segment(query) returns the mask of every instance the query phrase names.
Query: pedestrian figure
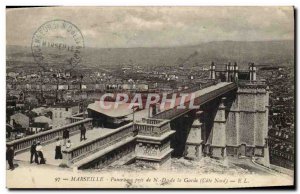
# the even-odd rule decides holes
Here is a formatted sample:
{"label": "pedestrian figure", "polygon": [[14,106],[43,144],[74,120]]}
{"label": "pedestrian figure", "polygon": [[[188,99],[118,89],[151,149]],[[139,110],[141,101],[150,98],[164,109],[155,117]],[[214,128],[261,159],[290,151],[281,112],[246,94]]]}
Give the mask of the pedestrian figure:
{"label": "pedestrian figure", "polygon": [[13,162],[14,156],[14,151],[12,147],[13,146],[7,146],[6,156],[6,160],[8,161],[9,166],[9,170],[14,170],[14,166]]}
{"label": "pedestrian figure", "polygon": [[66,148],[70,148],[72,145],[71,140],[69,138],[66,144]]}
{"label": "pedestrian figure", "polygon": [[38,163],[38,157],[36,149],[37,143],[36,145],[36,141],[33,141],[33,145],[32,143],[30,151],[31,154],[30,159],[30,163],[33,163],[33,156],[34,158],[35,163]]}
{"label": "pedestrian figure", "polygon": [[55,159],[62,159],[61,143],[60,138],[59,137],[58,139],[57,137],[55,152]]}
{"label": "pedestrian figure", "polygon": [[63,132],[63,138],[64,144],[63,144],[65,147],[67,139],[69,139],[69,132],[66,128]]}
{"label": "pedestrian figure", "polygon": [[80,141],[85,140],[86,140],[86,135],[85,137],[86,133],[86,129],[84,125],[82,124],[81,123],[80,130]]}
{"label": "pedestrian figure", "polygon": [[45,164],[46,162],[46,161],[43,154],[42,146],[40,142],[37,142],[37,145],[36,150],[40,159],[39,164]]}

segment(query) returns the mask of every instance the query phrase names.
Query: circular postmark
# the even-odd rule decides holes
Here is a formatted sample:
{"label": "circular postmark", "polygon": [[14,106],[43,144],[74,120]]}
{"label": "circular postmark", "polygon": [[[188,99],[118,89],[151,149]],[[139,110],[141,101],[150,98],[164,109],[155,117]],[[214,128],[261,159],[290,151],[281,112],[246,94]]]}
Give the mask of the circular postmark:
{"label": "circular postmark", "polygon": [[34,34],[32,38],[32,42],[31,47],[34,60],[43,68],[50,66],[61,65],[62,68],[67,69],[71,69],[81,61],[81,53],[84,46],[84,39],[78,27],[70,22],[63,20],[52,20],[45,23],[38,28]]}

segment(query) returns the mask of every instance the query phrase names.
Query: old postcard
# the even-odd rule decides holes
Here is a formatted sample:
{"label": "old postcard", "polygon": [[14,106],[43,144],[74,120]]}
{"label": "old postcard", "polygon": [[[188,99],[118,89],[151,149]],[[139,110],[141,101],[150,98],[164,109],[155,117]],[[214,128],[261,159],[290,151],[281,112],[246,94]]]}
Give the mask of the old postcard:
{"label": "old postcard", "polygon": [[295,149],[294,122],[295,65],[294,60],[294,7],[98,7],[6,7],[6,166],[7,188],[202,188],[242,188],[294,186]]}

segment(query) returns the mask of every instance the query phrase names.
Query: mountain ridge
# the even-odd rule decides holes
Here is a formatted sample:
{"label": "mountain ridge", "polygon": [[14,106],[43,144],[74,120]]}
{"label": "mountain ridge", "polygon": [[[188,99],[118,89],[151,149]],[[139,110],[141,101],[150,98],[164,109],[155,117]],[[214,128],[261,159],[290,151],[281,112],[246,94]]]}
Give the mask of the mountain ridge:
{"label": "mountain ridge", "polygon": [[[208,65],[211,61],[215,61],[217,63],[226,63],[229,61],[236,61],[239,63],[243,63],[254,62],[259,64],[270,63],[278,64],[292,62],[294,61],[294,40],[258,41],[231,41],[214,41],[188,46],[186,45],[174,47],[146,47],[124,48],[101,48],[85,47],[81,54],[82,58],[82,66],[90,67],[109,66],[114,65],[119,66],[133,64],[138,64],[142,66],[156,66],[163,65],[174,66],[179,65],[190,66],[203,64]],[[25,63],[34,63],[30,47],[14,45],[7,45],[6,50],[7,61],[12,61],[8,66],[14,65],[13,61],[22,61]]]}

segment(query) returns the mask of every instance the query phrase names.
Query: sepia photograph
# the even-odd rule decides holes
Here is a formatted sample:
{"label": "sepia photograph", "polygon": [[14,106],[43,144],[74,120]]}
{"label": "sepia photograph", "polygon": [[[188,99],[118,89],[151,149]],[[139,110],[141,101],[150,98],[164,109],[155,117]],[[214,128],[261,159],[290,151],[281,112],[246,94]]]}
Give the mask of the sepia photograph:
{"label": "sepia photograph", "polygon": [[6,12],[6,142],[6,188],[11,189],[166,189],[178,189],[295,188],[295,137],[295,33],[295,7],[291,6],[90,6],[7,7]]}

